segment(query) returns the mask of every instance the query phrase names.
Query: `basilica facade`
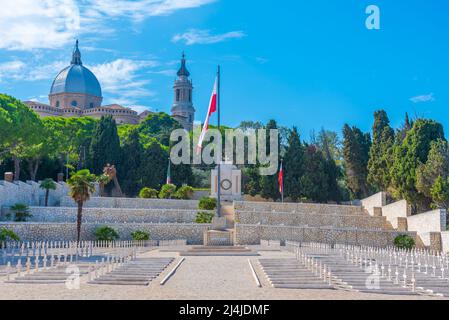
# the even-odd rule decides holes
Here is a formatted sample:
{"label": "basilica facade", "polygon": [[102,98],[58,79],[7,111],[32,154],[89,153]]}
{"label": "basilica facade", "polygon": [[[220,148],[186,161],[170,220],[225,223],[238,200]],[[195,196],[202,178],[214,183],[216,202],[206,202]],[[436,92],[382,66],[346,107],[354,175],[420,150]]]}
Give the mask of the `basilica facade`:
{"label": "basilica facade", "polygon": [[[130,108],[122,106],[118,104],[102,105],[103,99],[102,91],[100,83],[95,75],[87,68],[82,63],[78,40],[77,40],[72,56],[72,60],[69,66],[60,71],[53,82],[49,95],[49,104],[31,101],[24,101],[26,105],[42,117],[80,117],[87,116],[95,118],[100,118],[106,115],[110,115],[115,119],[118,124],[138,124],[151,114],[151,111],[145,111],[140,114]],[[195,111],[192,98],[193,90],[192,82],[189,78],[191,73],[187,70],[185,55],[183,54],[181,62],[181,66],[178,72],[174,87],[174,99],[171,111],[174,118],[187,130],[191,130],[193,126]]]}

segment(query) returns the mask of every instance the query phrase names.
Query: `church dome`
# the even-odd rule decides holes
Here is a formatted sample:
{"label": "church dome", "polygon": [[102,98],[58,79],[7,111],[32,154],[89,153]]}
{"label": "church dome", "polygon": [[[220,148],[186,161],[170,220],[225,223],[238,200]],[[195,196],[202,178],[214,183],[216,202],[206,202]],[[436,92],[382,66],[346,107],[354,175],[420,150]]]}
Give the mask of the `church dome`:
{"label": "church dome", "polygon": [[88,69],[82,65],[81,56],[78,46],[78,42],[77,40],[72,60],[71,65],[62,70],[57,76],[54,81],[51,88],[50,95],[54,95],[64,93],[77,93],[95,96],[102,97],[102,92],[100,84],[95,75]]}

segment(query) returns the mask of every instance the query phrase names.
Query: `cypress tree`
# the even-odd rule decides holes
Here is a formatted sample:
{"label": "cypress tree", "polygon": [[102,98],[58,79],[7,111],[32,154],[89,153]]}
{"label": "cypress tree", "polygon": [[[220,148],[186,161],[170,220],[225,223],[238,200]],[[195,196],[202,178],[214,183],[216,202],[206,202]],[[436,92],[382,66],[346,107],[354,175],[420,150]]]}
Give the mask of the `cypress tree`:
{"label": "cypress tree", "polygon": [[[280,199],[281,197],[279,190],[277,173],[271,176],[262,176],[260,184],[261,188],[261,196],[266,199],[271,199],[275,201]],[[267,130],[266,137],[267,135],[266,141],[267,147],[266,145],[267,154],[271,154],[270,141],[270,130],[278,130],[277,124],[275,120],[270,120],[265,128]],[[280,150],[280,145],[278,145],[278,150]]]}
{"label": "cypress tree", "polygon": [[347,183],[348,187],[352,193],[352,196],[358,198],[362,198],[369,195],[369,188],[367,182],[367,168],[369,155],[369,151],[371,143],[370,134],[364,134],[361,130],[356,127],[349,127],[346,123],[343,129],[344,142],[343,143],[343,152],[345,164],[345,168]]}
{"label": "cypress tree", "polygon": [[392,156],[394,141],[394,131],[390,126],[390,122],[386,113],[383,109],[374,113],[375,120],[373,127],[373,142],[370,149],[368,167],[368,182],[378,190],[376,191],[386,191],[390,184],[390,169],[392,162]]}
{"label": "cypress tree", "polygon": [[300,178],[300,189],[305,198],[318,202],[325,202],[328,200],[329,178],[326,172],[325,164],[326,162],[321,152],[313,145],[304,147],[303,160],[303,174]]}
{"label": "cypress tree", "polygon": [[289,137],[286,152],[284,158],[284,180],[285,196],[288,197],[294,201],[298,201],[302,197],[301,182],[301,178],[303,174],[304,158],[304,152],[302,144],[296,127],[291,130]]}
{"label": "cypress tree", "polygon": [[144,156],[141,165],[140,173],[142,178],[142,186],[151,188],[156,189],[160,189],[162,185],[166,184],[166,179],[168,160],[168,153],[158,142],[154,141],[144,150]]}
{"label": "cypress tree", "polygon": [[90,146],[90,152],[92,173],[98,175],[102,174],[104,167],[108,164],[115,165],[118,170],[120,170],[121,164],[121,156],[122,154],[120,144],[120,140],[118,135],[116,121],[110,116],[103,116],[97,125]]}
{"label": "cypress tree", "polygon": [[124,155],[122,164],[120,168],[121,184],[123,191],[127,196],[132,197],[137,196],[143,186],[140,172],[140,168],[143,156],[143,148],[140,142],[139,136],[139,132],[137,129],[133,129],[130,133],[125,139],[122,146],[123,154]]}

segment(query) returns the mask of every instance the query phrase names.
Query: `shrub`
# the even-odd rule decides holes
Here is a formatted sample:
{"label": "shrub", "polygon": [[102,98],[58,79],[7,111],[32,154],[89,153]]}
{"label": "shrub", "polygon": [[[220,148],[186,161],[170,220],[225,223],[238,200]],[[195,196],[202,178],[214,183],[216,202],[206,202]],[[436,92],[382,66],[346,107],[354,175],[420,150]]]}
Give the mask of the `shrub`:
{"label": "shrub", "polygon": [[26,222],[28,218],[32,217],[32,216],[29,212],[29,208],[27,205],[18,203],[19,204],[16,204],[10,208],[11,210],[14,214],[14,221],[17,222]]}
{"label": "shrub", "polygon": [[217,199],[214,198],[204,197],[200,199],[199,205],[199,209],[202,210],[215,210],[217,207]]}
{"label": "shrub", "polygon": [[395,238],[394,243],[397,248],[410,250],[414,248],[415,246],[415,240],[411,237],[407,235],[400,235]]}
{"label": "shrub", "polygon": [[150,188],[144,188],[140,191],[139,196],[140,198],[145,199],[153,199],[158,198],[158,191],[154,189]]}
{"label": "shrub", "polygon": [[150,234],[146,232],[142,231],[136,231],[131,234],[133,240],[136,241],[146,241],[150,240]]}
{"label": "shrub", "polygon": [[13,241],[20,241],[20,240],[19,236],[12,231],[5,228],[0,228],[0,248],[2,248],[2,242]]}
{"label": "shrub", "polygon": [[95,233],[95,237],[97,241],[114,241],[118,239],[119,237],[118,233],[112,228],[110,227],[104,226],[96,229]]}
{"label": "shrub", "polygon": [[176,186],[171,184],[165,184],[161,189],[159,196],[160,199],[172,199],[176,191]]}
{"label": "shrub", "polygon": [[174,196],[175,196],[175,198],[182,200],[188,200],[192,199],[194,194],[194,190],[192,187],[188,186],[183,186],[177,190]]}
{"label": "shrub", "polygon": [[212,223],[212,219],[213,219],[215,215],[214,213],[202,212],[198,212],[196,217],[196,221],[195,222],[199,224],[208,224]]}

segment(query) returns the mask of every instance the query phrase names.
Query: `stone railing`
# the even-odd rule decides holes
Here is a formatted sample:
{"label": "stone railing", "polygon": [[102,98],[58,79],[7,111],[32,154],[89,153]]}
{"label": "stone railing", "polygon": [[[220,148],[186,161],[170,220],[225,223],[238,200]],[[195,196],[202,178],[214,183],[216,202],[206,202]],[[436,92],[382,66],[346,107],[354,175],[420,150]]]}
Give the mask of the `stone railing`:
{"label": "stone railing", "polygon": [[236,211],[235,215],[235,219],[238,223],[245,224],[279,225],[292,226],[309,226],[313,227],[326,226],[331,226],[341,228],[350,227],[364,229],[386,229],[389,227],[385,217],[373,217],[358,215],[337,215],[308,213],[283,213],[261,212],[252,212]]}
{"label": "stone railing", "polygon": [[[83,222],[97,223],[194,223],[198,210],[161,209],[126,209],[104,208],[83,208]],[[27,220],[31,222],[53,222],[58,223],[71,222],[76,222],[77,216],[77,208],[61,207],[30,207],[30,213],[33,216]],[[4,216],[10,209],[3,209]]]}
{"label": "stone railing", "polygon": [[[194,210],[198,208],[199,201],[193,200],[176,200],[154,199],[126,198],[93,197],[89,201],[85,203],[85,207],[92,208],[113,208],[136,209],[181,209]],[[75,207],[76,203],[69,197],[65,197],[61,199],[61,207]]]}
{"label": "stone railing", "polygon": [[[171,240],[186,239],[189,244],[198,245],[203,243],[203,235],[211,226],[207,224],[138,224],[140,223],[133,224],[129,223],[125,224],[107,224],[85,223],[82,226],[81,239],[87,241],[95,240],[95,231],[98,227],[105,226],[111,227],[117,231],[121,240],[131,240],[131,233],[135,231],[141,231],[148,232],[153,240],[161,241],[162,240]],[[76,224],[72,223],[0,223],[0,228],[4,227],[17,233],[22,241],[71,241],[76,240]]]}
{"label": "stone railing", "polygon": [[385,231],[373,230],[363,230],[347,228],[310,227],[275,226],[259,225],[250,225],[236,224],[236,245],[259,245],[261,240],[266,239],[285,241],[314,242],[326,243],[373,246],[380,247],[394,246],[394,239],[399,235],[406,234],[416,239],[416,233],[412,232]]}
{"label": "stone railing", "polygon": [[324,214],[351,215],[363,215],[364,213],[361,206],[334,205],[324,204],[293,203],[272,203],[250,202],[242,202],[238,201],[233,203],[236,211],[275,212],[307,213]]}

